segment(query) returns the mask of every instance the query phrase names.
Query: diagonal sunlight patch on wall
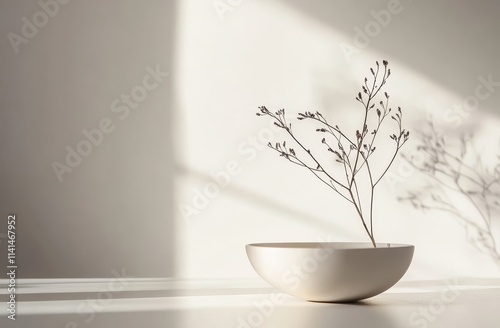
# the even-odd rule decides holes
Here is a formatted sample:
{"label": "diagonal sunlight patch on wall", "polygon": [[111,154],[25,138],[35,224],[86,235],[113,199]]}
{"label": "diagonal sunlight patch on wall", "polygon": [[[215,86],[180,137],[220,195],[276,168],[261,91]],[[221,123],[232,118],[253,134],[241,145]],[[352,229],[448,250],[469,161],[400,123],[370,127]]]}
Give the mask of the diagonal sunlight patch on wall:
{"label": "diagonal sunlight patch on wall", "polygon": [[[185,260],[179,267],[180,274],[192,277],[222,277],[255,275],[246,261],[243,246],[246,242],[261,241],[265,238],[276,240],[313,239],[331,235],[339,239],[364,240],[364,235],[348,204],[332,195],[307,173],[280,160],[265,146],[267,142],[282,141],[283,135],[255,116],[258,105],[265,105],[271,109],[286,108],[291,115],[306,110],[318,110],[349,129],[358,121],[361,111],[354,99],[362,80],[375,60],[388,59],[394,70],[387,87],[393,104],[405,108],[405,118],[413,131],[431,114],[445,132],[469,128],[468,122],[487,120],[496,127],[499,123],[498,118],[482,112],[488,102],[483,103],[457,128],[456,113],[452,112],[455,104],[463,104],[468,95],[461,95],[412,67],[411,63],[393,55],[399,44],[394,43],[382,51],[369,47],[348,65],[339,47],[350,35],[281,2],[246,1],[221,19],[209,3],[189,0],[179,4],[179,24],[175,58],[176,63],[175,86],[178,109],[175,125],[178,130],[179,166],[187,171],[178,178],[178,203],[190,203],[196,188],[203,188],[207,177],[225,170],[232,180],[223,197],[215,198],[200,215],[204,227],[180,232],[179,248]],[[376,226],[379,240],[414,243],[418,250],[408,278],[434,278],[495,272],[493,268],[477,260],[474,267],[462,264],[474,259],[467,252],[460,227],[429,213],[423,221],[422,214],[396,201],[398,194],[407,189],[418,175],[405,175],[404,161],[398,160],[391,171],[392,175],[380,190]],[[278,213],[286,216],[291,210],[325,220],[314,222],[304,220],[305,227],[289,220],[276,220]],[[489,72],[477,72],[470,83],[470,94],[474,95],[479,75],[487,79]],[[315,127],[303,125],[300,132],[310,136],[310,144],[318,143],[317,136],[307,131]],[[334,229],[340,225],[355,236]],[[460,261],[450,259],[458,252]],[[416,145],[412,140],[408,152]],[[182,213],[178,212],[178,221],[182,221]],[[231,161],[238,165],[227,168]],[[325,224],[333,228],[325,232]],[[218,265],[211,264],[216,257]],[[235,222],[246,222],[243,226]]]}

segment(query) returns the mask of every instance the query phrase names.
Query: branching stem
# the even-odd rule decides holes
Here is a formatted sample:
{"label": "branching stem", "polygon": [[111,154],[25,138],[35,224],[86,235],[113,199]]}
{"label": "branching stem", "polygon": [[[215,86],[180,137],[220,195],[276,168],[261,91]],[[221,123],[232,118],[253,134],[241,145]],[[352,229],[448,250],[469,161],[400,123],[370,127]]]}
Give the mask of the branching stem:
{"label": "branching stem", "polygon": [[[349,136],[336,125],[330,124],[324,116],[318,112],[312,113],[307,111],[298,114],[298,120],[308,119],[317,122],[321,126],[315,131],[327,134],[329,138],[334,140],[334,144],[329,142],[326,137],[322,138],[322,142],[333,155],[334,162],[341,163],[345,179],[345,183],[327,170],[317,157],[302,143],[292,130],[292,125],[286,121],[284,108],[272,113],[264,106],[260,107],[257,115],[272,117],[275,125],[285,130],[300,152],[296,152],[294,148],[288,147],[285,142],[267,145],[294,164],[306,168],[325,184],[353,205],[365,231],[369,237],[373,246],[377,248],[374,233],[373,221],[375,188],[388,171],[395,159],[401,147],[405,144],[409,137],[409,132],[402,128],[402,110],[398,107],[398,112],[390,117],[397,122],[398,132],[389,136],[396,142],[395,150],[388,163],[383,169],[381,175],[375,180],[370,162],[371,157],[375,151],[375,140],[386,117],[390,115],[391,111],[389,107],[389,95],[385,92],[385,101],[379,101],[380,108],[375,106],[375,99],[385,84],[391,73],[388,67],[388,62],[384,60],[382,69],[377,61],[375,69],[371,68],[372,80],[369,84],[366,77],[355,99],[362,104],[364,109],[362,125],[355,133],[354,138]],[[363,206],[363,198],[361,193],[363,181],[362,177],[358,175],[363,168],[367,171],[369,182],[369,200],[366,206]],[[375,112],[377,119],[376,127],[371,133],[372,137],[370,141],[366,142],[369,131],[368,124],[370,115]],[[367,218],[364,213],[369,213]],[[303,155],[307,159],[302,159]]]}

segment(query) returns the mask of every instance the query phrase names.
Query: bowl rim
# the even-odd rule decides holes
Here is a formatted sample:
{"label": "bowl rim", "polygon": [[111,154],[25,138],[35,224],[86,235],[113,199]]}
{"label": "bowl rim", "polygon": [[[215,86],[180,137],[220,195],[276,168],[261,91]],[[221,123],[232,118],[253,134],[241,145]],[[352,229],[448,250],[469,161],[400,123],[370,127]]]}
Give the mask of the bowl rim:
{"label": "bowl rim", "polygon": [[283,249],[302,249],[325,248],[332,248],[336,250],[367,250],[388,249],[395,248],[393,249],[408,248],[414,248],[415,246],[411,244],[391,243],[376,242],[377,247],[375,248],[372,243],[368,242],[260,242],[258,243],[252,243],[245,246],[247,248],[255,247],[256,248]]}

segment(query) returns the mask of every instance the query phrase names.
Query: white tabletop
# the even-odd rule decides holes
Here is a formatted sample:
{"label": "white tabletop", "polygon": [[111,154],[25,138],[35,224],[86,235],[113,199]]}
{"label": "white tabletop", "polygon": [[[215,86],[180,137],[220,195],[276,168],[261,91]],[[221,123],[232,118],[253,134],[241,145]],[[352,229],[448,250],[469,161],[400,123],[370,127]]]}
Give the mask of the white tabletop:
{"label": "white tabletop", "polygon": [[[81,327],[192,327],[201,328],[310,327],[379,327],[383,328],[400,327],[487,327],[500,328],[500,279],[456,279],[452,280],[400,282],[385,293],[358,303],[346,304],[316,303],[303,301],[283,294],[257,279],[239,280],[194,280],[152,279],[115,279],[18,280],[16,321],[8,320],[4,311],[0,320],[0,327],[76,328]],[[5,285],[6,281],[2,279],[0,297],[4,305],[9,296]]]}

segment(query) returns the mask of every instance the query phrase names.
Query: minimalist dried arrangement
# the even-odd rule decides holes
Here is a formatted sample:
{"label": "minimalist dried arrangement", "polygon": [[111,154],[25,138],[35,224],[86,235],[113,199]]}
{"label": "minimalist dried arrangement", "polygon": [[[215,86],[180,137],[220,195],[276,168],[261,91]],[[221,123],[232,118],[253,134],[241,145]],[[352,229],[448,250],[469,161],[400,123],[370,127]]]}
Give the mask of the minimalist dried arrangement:
{"label": "minimalist dried arrangement", "polygon": [[[382,64],[382,69],[377,61],[375,69],[370,68],[372,79],[365,78],[361,90],[355,98],[363,107],[364,117],[359,129],[349,136],[336,124],[330,124],[320,112],[306,112],[298,114],[298,120],[312,120],[318,122],[320,126],[316,131],[327,135],[320,140],[327,151],[332,153],[333,159],[331,164],[337,163],[342,166],[345,176],[335,177],[298,138],[292,128],[292,124],[286,121],[284,108],[274,113],[263,106],[259,108],[258,116],[268,116],[275,120],[274,124],[286,131],[298,148],[287,147],[286,141],[273,145],[269,142],[268,146],[292,163],[307,169],[331,189],[353,205],[365,231],[368,235],[373,246],[376,247],[373,225],[373,210],[375,189],[394,161],[400,149],[408,140],[409,132],[402,128],[403,113],[400,106],[394,113],[389,105],[389,94],[384,91],[383,98],[378,103],[375,99],[382,89],[391,75],[391,71],[388,67],[388,62],[384,60]],[[389,154],[385,168],[377,175],[373,172],[372,157],[376,150],[375,142],[380,132],[381,127],[388,116],[396,123],[396,132],[388,136],[395,142],[393,151]],[[368,172],[370,195],[369,203],[364,206],[360,194],[360,190],[367,181],[360,181],[360,172],[363,168]],[[370,115],[375,116],[374,127],[368,127]]]}
{"label": "minimalist dried arrangement", "polygon": [[[297,120],[308,120],[317,124],[316,133],[324,134],[318,139],[330,156],[329,161],[319,157],[299,138],[291,124],[287,121],[284,108],[275,112],[268,110],[265,106],[259,107],[258,116],[270,117],[276,126],[284,130],[290,140],[267,145],[290,162],[306,169],[340,196],[353,205],[355,212],[370,240],[370,243],[316,243],[312,242],[292,243],[266,243],[250,244],[246,246],[247,255],[253,267],[262,278],[275,287],[297,297],[312,301],[337,302],[350,302],[374,296],[383,292],[395,284],[406,272],[412,260],[414,249],[412,245],[377,243],[375,239],[374,226],[374,205],[376,188],[393,163],[402,146],[407,142],[410,133],[402,127],[403,113],[400,107],[393,111],[389,105],[390,95],[382,90],[392,74],[385,59],[380,66],[378,61],[370,71],[370,77],[365,77],[360,89],[355,98],[362,106],[362,120],[358,128],[349,133],[336,124],[332,124],[319,112],[304,112],[298,114]],[[389,151],[379,150],[375,145],[380,138],[386,137],[381,129],[385,122],[390,120],[395,122],[395,132],[387,136],[394,142]],[[376,156],[376,163],[385,163],[382,169],[376,169],[373,164]]]}
{"label": "minimalist dried arrangement", "polygon": [[[426,186],[419,190],[410,191],[407,196],[398,199],[409,202],[417,209],[424,211],[439,211],[449,213],[461,223],[466,230],[468,241],[481,252],[491,257],[500,266],[500,245],[494,230],[495,220],[499,218],[500,210],[500,155],[489,166],[475,150],[472,134],[462,134],[456,142],[449,142],[432,122],[428,122],[427,128],[419,132],[419,156],[403,156],[415,169],[427,176],[432,184]],[[459,209],[457,205],[467,205],[475,210],[470,213],[465,213]]]}

